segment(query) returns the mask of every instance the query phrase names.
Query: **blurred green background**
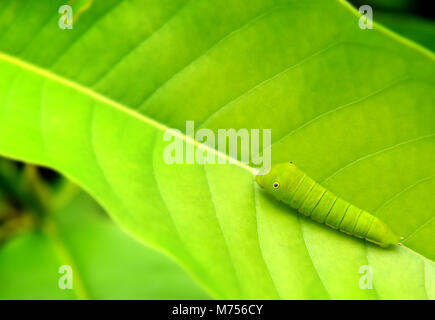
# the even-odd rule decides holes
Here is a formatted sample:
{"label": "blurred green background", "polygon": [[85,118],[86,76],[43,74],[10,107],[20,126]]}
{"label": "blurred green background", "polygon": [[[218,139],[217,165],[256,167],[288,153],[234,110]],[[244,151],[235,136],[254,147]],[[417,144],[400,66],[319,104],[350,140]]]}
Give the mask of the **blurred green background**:
{"label": "blurred green background", "polygon": [[[208,297],[200,287],[177,265],[165,256],[143,245],[123,232],[90,197],[69,181],[50,170],[0,158],[0,299],[204,299]],[[59,289],[59,281],[63,274],[58,271],[61,265],[72,266],[73,289]]]}

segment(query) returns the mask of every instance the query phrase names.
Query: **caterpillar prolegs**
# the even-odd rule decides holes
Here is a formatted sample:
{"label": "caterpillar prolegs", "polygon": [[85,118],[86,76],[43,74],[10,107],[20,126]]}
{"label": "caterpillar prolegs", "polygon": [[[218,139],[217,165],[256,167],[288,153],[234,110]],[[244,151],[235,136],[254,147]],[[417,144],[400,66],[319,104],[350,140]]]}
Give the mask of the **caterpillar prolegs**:
{"label": "caterpillar prolegs", "polygon": [[361,209],[340,198],[316,182],[293,164],[288,162],[273,165],[269,173],[265,175],[256,175],[255,180],[264,190],[272,195],[277,199],[289,205],[303,214],[320,223],[324,223],[328,226],[354,236],[365,239],[382,247],[386,247],[392,244],[397,244],[401,245],[400,240],[404,238],[398,236],[382,221],[368,212]]}

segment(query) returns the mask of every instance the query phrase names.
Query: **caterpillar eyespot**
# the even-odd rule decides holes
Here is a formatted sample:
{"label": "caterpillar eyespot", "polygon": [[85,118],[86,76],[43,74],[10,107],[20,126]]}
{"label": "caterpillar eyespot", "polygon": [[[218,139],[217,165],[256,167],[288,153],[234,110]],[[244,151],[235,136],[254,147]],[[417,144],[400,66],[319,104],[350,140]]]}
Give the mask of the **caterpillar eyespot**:
{"label": "caterpillar eyespot", "polygon": [[368,212],[358,208],[329,191],[309,177],[292,163],[287,162],[273,165],[267,175],[257,175],[254,180],[268,193],[272,194],[276,199],[285,203],[307,216],[318,222],[323,223],[332,228],[340,230],[341,232],[361,238],[376,244],[382,247],[387,247],[393,244],[401,245],[400,241],[404,238],[398,236],[382,221]]}

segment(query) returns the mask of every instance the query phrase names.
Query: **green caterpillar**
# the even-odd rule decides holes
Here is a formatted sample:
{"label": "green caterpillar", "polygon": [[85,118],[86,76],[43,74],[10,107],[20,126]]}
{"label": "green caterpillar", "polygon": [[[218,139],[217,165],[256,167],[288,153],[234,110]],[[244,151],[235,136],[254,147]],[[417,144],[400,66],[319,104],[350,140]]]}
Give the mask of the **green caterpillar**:
{"label": "green caterpillar", "polygon": [[282,163],[273,165],[269,173],[265,175],[256,175],[255,180],[258,184],[277,199],[289,205],[303,214],[320,223],[324,223],[333,228],[354,236],[365,239],[382,247],[387,247],[392,244],[396,244],[401,245],[400,241],[404,238],[398,236],[382,221],[368,212],[358,208],[329,191],[309,177],[302,171],[291,163]]}

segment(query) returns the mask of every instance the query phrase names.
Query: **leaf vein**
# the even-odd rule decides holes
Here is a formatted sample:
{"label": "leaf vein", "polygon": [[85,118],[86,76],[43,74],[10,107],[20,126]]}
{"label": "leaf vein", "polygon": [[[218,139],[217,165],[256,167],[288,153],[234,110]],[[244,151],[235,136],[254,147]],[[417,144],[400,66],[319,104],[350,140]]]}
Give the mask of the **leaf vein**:
{"label": "leaf vein", "polygon": [[127,59],[129,55],[130,55],[143,45],[155,34],[159,31],[165,26],[181,12],[188,4],[192,0],[189,0],[184,3],[167,19],[151,33],[147,35],[144,39],[141,39],[138,43],[133,45],[127,52],[120,56],[118,60],[114,61],[104,73],[89,86],[95,87],[105,79],[113,70]]}
{"label": "leaf vein", "polygon": [[411,139],[397,143],[393,145],[365,155],[358,158],[352,161],[346,165],[341,167],[332,174],[323,179],[321,183],[325,183],[325,182],[333,177],[343,170],[354,164],[369,158],[394,149],[401,146],[408,144],[410,144],[426,139],[431,138],[435,136],[435,132],[434,134],[430,134],[416,137],[416,138]]}
{"label": "leaf vein", "polygon": [[276,282],[268,264],[268,263],[264,255],[264,252],[260,235],[259,227],[258,212],[257,207],[258,203],[256,195],[255,186],[255,184],[253,184],[254,189],[253,190],[253,198],[254,202],[255,218],[257,235],[259,248],[260,253],[265,266],[279,299],[282,299],[282,295],[279,292]]}
{"label": "leaf vein", "polygon": [[303,240],[306,251],[311,262],[314,270],[320,282],[320,283],[324,289],[325,292],[329,297],[330,300],[332,298],[324,282],[321,277],[319,272],[315,265],[314,261],[312,257],[306,240],[303,229],[300,214],[298,213],[296,213],[296,215],[299,227],[301,234],[302,240]]}
{"label": "leaf vein", "polygon": [[204,55],[205,56],[220,44],[233,35],[247,27],[257,21],[272,13],[276,10],[282,8],[282,6],[275,6],[269,10],[260,14],[255,16],[239,27],[233,30],[225,35],[216,42],[211,45],[208,49],[192,60],[172,75],[149,94],[145,97],[143,101],[138,104],[132,108],[142,111],[143,106],[148,102],[155,93],[159,91],[168,83],[179,74],[180,74],[190,66],[201,59]]}
{"label": "leaf vein", "polygon": [[293,65],[289,66],[275,74],[263,80],[259,83],[255,85],[247,90],[243,92],[235,98],[231,100],[224,105],[220,107],[209,115],[199,126],[199,127],[205,124],[208,120],[212,118],[221,111],[227,107],[234,104],[250,93],[261,87],[265,84],[277,78],[296,67],[300,66],[309,61],[313,58],[325,52],[341,43],[338,41],[333,41],[323,48],[313,53],[302,59]]}
{"label": "leaf vein", "polygon": [[352,101],[342,105],[333,108],[303,123],[280,138],[272,143],[269,148],[278,143],[292,135],[296,132],[308,126],[322,118],[350,106],[355,105],[381,93],[390,88],[408,79],[403,77],[393,81],[378,89],[364,96]]}
{"label": "leaf vein", "polygon": [[232,256],[230,247],[228,243],[227,237],[226,237],[222,227],[221,222],[217,213],[215,202],[211,188],[205,165],[200,166],[203,170],[203,171],[207,185],[208,190],[210,195],[210,199],[213,206],[214,211],[218,226],[221,233],[222,235],[224,245],[225,243],[225,248],[227,252],[234,274],[236,280],[239,293],[242,294],[243,290],[240,281],[240,277],[235,266],[234,259]]}

